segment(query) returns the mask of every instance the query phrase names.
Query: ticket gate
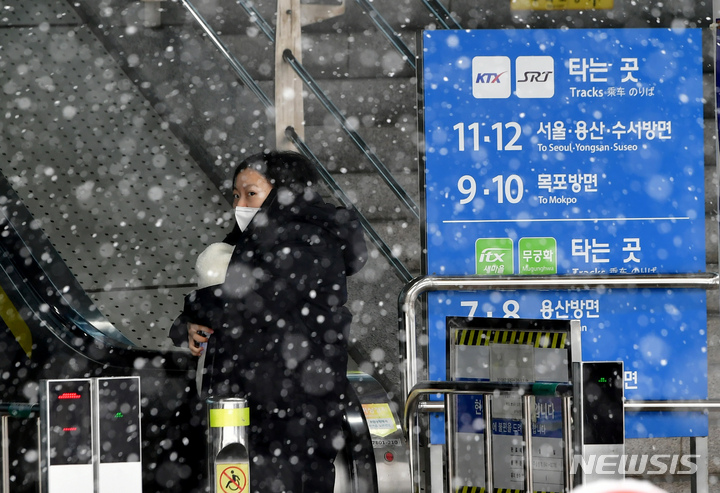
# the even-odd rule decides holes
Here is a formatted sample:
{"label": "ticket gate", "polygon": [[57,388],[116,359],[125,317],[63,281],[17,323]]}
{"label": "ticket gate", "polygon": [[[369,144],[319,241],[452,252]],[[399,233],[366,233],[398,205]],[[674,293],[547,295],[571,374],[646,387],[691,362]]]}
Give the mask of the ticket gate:
{"label": "ticket gate", "polygon": [[50,493],[138,493],[142,492],[142,463],[140,399],[140,377],[110,377],[87,379],[43,380],[40,387],[41,462],[42,491]]}
{"label": "ticket gate", "polygon": [[[157,428],[164,425],[151,415],[158,410],[151,407],[146,390],[141,394],[141,380],[139,376],[53,379],[40,381],[40,405],[0,404],[2,451],[0,455],[0,493],[63,493],[67,491],[94,493],[136,493],[155,490],[164,470],[176,478],[164,484],[169,491],[209,491],[224,478],[231,482],[226,491],[238,491],[242,477],[248,478],[248,453],[244,426],[248,418],[244,399],[224,399],[206,403],[209,448],[196,446],[203,433],[196,433],[192,454],[170,439],[169,429],[177,426],[178,422],[164,415],[166,439],[158,438]],[[336,493],[376,492],[381,493],[402,493],[410,491],[407,446],[398,417],[380,384],[368,375],[354,371],[349,375],[351,390],[343,422],[345,445],[336,458]],[[188,469],[184,464],[190,458],[195,460],[207,453],[208,474],[203,473],[198,485],[189,488]],[[169,448],[167,456],[157,453],[162,448]],[[193,430],[185,426],[183,433]],[[181,421],[190,418],[183,414]]]}
{"label": "ticket gate", "polygon": [[[596,480],[622,477],[622,468],[607,467],[605,457],[617,464],[624,455],[624,440],[622,362],[581,362],[580,325],[575,321],[447,317],[448,382],[418,382],[409,392],[415,402],[422,393],[427,402],[406,404],[406,430],[423,422],[428,431],[428,446],[423,450],[417,439],[411,441],[411,476],[416,487],[429,491],[537,491],[559,493],[569,491],[576,485]],[[438,395],[444,396],[441,402],[429,400]],[[439,484],[435,478],[447,478],[446,484]],[[429,472],[425,478],[418,472],[422,469]],[[423,419],[423,406],[429,414]]]}

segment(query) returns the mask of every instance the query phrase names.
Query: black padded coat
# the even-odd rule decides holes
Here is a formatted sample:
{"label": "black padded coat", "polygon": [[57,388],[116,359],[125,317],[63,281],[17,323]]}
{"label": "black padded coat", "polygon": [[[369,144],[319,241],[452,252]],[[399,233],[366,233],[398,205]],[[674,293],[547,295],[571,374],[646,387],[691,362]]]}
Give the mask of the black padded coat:
{"label": "black padded coat", "polygon": [[224,241],[235,246],[223,284],[195,290],[186,297],[183,313],[175,323],[170,335],[177,345],[187,344],[187,321],[212,327],[215,331],[208,342],[202,397],[213,396],[240,395],[248,399],[250,408],[271,414],[294,415],[310,402],[322,407],[321,414],[334,414],[347,384],[347,347],[351,315],[345,304],[347,300],[346,277],[360,270],[368,256],[360,224],[352,211],[324,203],[320,197],[309,192],[302,196],[293,196],[287,191],[272,190],[258,213],[243,233],[236,227]]}

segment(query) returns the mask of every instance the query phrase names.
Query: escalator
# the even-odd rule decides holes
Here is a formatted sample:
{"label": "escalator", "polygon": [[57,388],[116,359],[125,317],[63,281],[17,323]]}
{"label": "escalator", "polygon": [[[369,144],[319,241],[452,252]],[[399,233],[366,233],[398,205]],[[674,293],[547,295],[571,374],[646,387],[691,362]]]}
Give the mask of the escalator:
{"label": "escalator", "polygon": [[[141,377],[142,491],[184,492],[204,491],[204,450],[196,445],[204,440],[205,425],[202,418],[205,414],[202,404],[192,397],[190,382],[194,382],[194,360],[187,351],[175,348],[145,349],[134,344],[105,319],[82,288],[4,176],[0,174],[0,347],[4,357],[0,359],[0,413],[4,410],[2,436],[4,442],[2,461],[3,493],[34,493],[39,491],[46,471],[40,470],[37,405],[41,380],[131,376]],[[346,443],[337,460],[336,493],[402,491],[408,488],[406,448],[397,417],[392,411],[388,397],[376,381],[367,375],[352,373],[350,379],[354,391],[348,400],[344,424]]]}
{"label": "escalator", "polygon": [[[0,123],[0,228],[0,414],[5,447],[1,448],[2,493],[37,493],[44,472],[40,470],[38,408],[40,380],[128,376],[141,377],[142,484],[144,492],[188,492],[200,489],[205,451],[193,446],[205,432],[199,403],[190,399],[195,361],[184,351],[170,346],[166,333],[174,315],[179,312],[183,294],[192,289],[192,264],[204,245],[220,239],[230,217],[223,194],[223,179],[235,165],[225,152],[218,158],[197,152],[216,137],[214,128],[203,128],[204,118],[177,110],[163,114],[157,100],[150,103],[131,75],[134,61],[156,66],[151,86],[172,101],[191,96],[177,93],[175,72],[163,72],[178,62],[167,58],[168,52],[151,54],[150,40],[165,47],[180,39],[189,53],[199,54],[199,43],[179,30],[145,31],[137,52],[128,54],[128,67],[120,67],[70,5],[62,0],[45,0],[41,5],[11,0],[0,19],[5,117]],[[345,424],[347,444],[339,455],[337,490],[344,492],[404,491],[407,465],[397,416],[389,415],[396,429],[382,428],[378,419],[366,419],[364,409],[390,411],[390,399],[371,377],[354,376],[353,387],[359,394],[350,399]],[[250,97],[240,88],[206,56],[193,57],[192,64],[183,56],[189,87],[212,86],[212,94],[247,109]],[[242,122],[225,115],[223,120],[238,134],[261,141],[262,130],[237,131]],[[173,133],[183,127],[199,141],[189,149]],[[130,35],[132,24],[112,32],[119,38]],[[180,26],[183,19],[169,18]]]}
{"label": "escalator", "polygon": [[[185,488],[192,483],[192,466],[198,455],[185,439],[202,431],[197,420],[193,420],[190,404],[187,399],[192,364],[190,356],[181,350],[170,349],[162,351],[136,347],[103,318],[79,286],[41,229],[35,228],[33,219],[5,178],[0,176],[0,263],[0,346],[4,355],[0,360],[0,393],[3,402],[37,404],[39,382],[44,379],[82,378],[137,375],[142,380],[143,448],[143,483],[146,491],[191,491]],[[12,437],[22,439],[10,449],[25,448],[24,460],[4,461],[12,470],[2,472],[11,478],[9,492],[38,491],[38,451],[32,454],[34,428],[26,415],[18,416],[24,426],[10,425]]]}

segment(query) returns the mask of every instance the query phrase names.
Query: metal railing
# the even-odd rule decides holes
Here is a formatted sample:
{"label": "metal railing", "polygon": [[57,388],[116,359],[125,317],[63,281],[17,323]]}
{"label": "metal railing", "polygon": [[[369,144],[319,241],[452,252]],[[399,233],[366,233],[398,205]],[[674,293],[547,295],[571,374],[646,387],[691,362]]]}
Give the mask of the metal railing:
{"label": "metal railing", "polygon": [[377,232],[365,217],[357,208],[328,171],[300,137],[297,134],[293,127],[288,127],[285,131],[286,136],[300,151],[304,155],[314,163],[317,170],[328,186],[342,203],[346,207],[355,211],[362,226],[374,245],[388,261],[393,268],[397,276],[402,282],[407,283],[412,279],[412,275],[403,263],[393,255],[389,247],[380,237]]}
{"label": "metal railing", "polygon": [[0,416],[8,416],[16,418],[26,418],[31,416],[34,414],[39,413],[40,409],[39,404],[7,402],[0,402]]}
{"label": "metal railing", "polygon": [[[706,400],[677,400],[655,401],[628,400],[624,402],[624,410],[632,412],[701,412],[706,413],[720,411],[720,399],[708,399]],[[691,478],[691,493],[709,493],[709,452],[708,437],[690,436],[690,454],[695,456],[696,471]]]}
{"label": "metal railing", "polygon": [[684,288],[717,289],[720,284],[719,274],[709,273],[697,274],[672,274],[639,276],[627,275],[599,276],[527,276],[511,277],[507,276],[489,277],[469,276],[465,277],[455,276],[426,276],[417,278],[406,285],[400,293],[398,303],[399,337],[401,346],[400,357],[405,359],[401,363],[404,368],[403,395],[407,395],[417,382],[418,361],[417,356],[416,311],[415,303],[424,292],[450,290],[458,291],[517,290],[585,290],[604,288],[671,288],[680,289]]}
{"label": "metal railing", "polygon": [[364,154],[391,189],[398,198],[415,217],[417,220],[420,217],[419,208],[412,198],[407,193],[398,183],[384,164],[357,132],[352,127],[342,113],[333,103],[322,90],[303,66],[296,59],[291,50],[287,49],[283,53],[284,60],[288,62],[304,82],[341,126],[356,145]]}
{"label": "metal railing", "polygon": [[267,96],[240,63],[232,54],[226,45],[222,42],[217,34],[194,6],[187,0],[181,0],[182,4],[204,31],[208,38],[228,62],[240,79],[255,95],[267,110],[275,107]]}
{"label": "metal railing", "polygon": [[[187,0],[181,0],[182,4],[189,12],[208,38],[227,61],[241,82],[252,91],[263,105],[269,115],[274,114],[274,104],[243,66],[233,55],[217,34],[193,5]],[[393,255],[392,251],[365,217],[356,207],[352,205],[358,216],[365,231],[393,269],[397,277],[403,282],[407,282],[413,277],[403,263]],[[290,134],[286,128],[286,135],[291,139],[298,149],[302,153],[312,161],[328,186],[343,203],[348,208],[352,203],[342,190],[326,168],[290,126]],[[267,37],[274,42],[275,32],[254,7],[243,0],[237,0],[238,3]],[[399,189],[415,208],[415,216],[419,217],[419,210],[399,184],[392,177],[383,163],[373,154],[369,158],[378,169],[384,170],[383,176],[390,176],[395,192]],[[367,151],[371,152],[366,143],[357,137]]]}
{"label": "metal railing", "polygon": [[[445,398],[445,406],[447,406],[447,397],[451,395],[483,395],[483,403],[485,432],[484,437],[484,453],[486,477],[485,491],[494,491],[491,423],[490,402],[491,396],[501,394],[516,394],[522,397],[522,414],[524,423],[530,423],[533,410],[531,399],[535,396],[554,396],[563,398],[562,426],[563,438],[566,444],[572,443],[571,410],[572,384],[528,383],[507,383],[439,381],[425,381],[417,384],[409,391],[404,408],[403,426],[408,442],[411,483],[415,488],[419,483],[418,464],[419,444],[416,438],[418,434],[413,428],[413,422],[418,413],[421,399],[433,395],[442,394]],[[525,491],[533,491],[532,456],[532,427],[527,424],[521,428],[525,447],[524,453]],[[564,481],[567,488],[571,488],[570,466],[572,458],[570,454],[572,447],[564,446]],[[452,483],[452,474],[448,474],[448,492],[454,491]],[[447,455],[451,455],[452,451],[447,449]]]}
{"label": "metal railing", "polygon": [[720,411],[720,400],[710,399],[706,400],[668,400],[664,401],[646,400],[628,400],[624,402],[624,410],[634,412],[646,412],[651,411],[662,412],[685,411],[697,412],[698,411],[706,412],[713,411]]}
{"label": "metal railing", "polygon": [[444,29],[462,29],[462,27],[453,17],[444,5],[438,0],[422,0],[425,6],[438,21]]}
{"label": "metal railing", "polygon": [[[517,393],[523,397],[522,408],[523,418],[527,423],[531,420],[529,402],[530,396],[557,396],[563,398],[562,427],[562,435],[565,443],[572,443],[572,427],[570,419],[572,406],[572,386],[568,384],[521,383],[517,384],[506,383],[437,381],[422,381],[415,385],[408,394],[405,406],[402,426],[409,443],[410,465],[410,473],[413,486],[419,484],[418,459],[419,444],[414,424],[420,410],[436,412],[444,412],[447,405],[447,397],[453,395],[483,395],[483,410],[490,409],[490,395]],[[684,400],[650,401],[629,400],[624,402],[624,410],[632,412],[720,412],[720,399]],[[691,493],[708,493],[708,454],[707,437],[691,437],[690,453],[695,456],[697,469],[691,481]],[[534,491],[529,489],[533,481],[531,464],[532,434],[529,426],[523,426],[523,439],[525,443],[525,491]],[[492,433],[485,433],[484,439],[486,479],[486,491],[491,491],[494,486],[492,455],[488,452],[492,450]],[[563,456],[565,462],[564,479],[567,489],[571,489],[570,465],[574,459],[571,455],[572,447],[565,446]],[[445,395],[445,402],[437,402],[432,406],[422,407],[422,399],[437,394]],[[491,417],[489,412],[484,412],[484,423],[486,431],[491,429]],[[451,486],[447,491],[454,491]]]}
{"label": "metal railing", "polygon": [[240,5],[253,22],[254,22],[270,41],[274,43],[275,39],[275,33],[274,29],[262,16],[252,3],[249,3],[244,0],[236,0],[238,5]]}
{"label": "metal railing", "polygon": [[[394,178],[387,167],[358,133],[349,123],[346,118],[319,86],[309,73],[293,54],[291,50],[285,50],[282,57],[288,62],[298,75],[328,111],[336,120],[351,140],[369,161],[398,198],[418,220],[420,216],[418,206]],[[274,32],[258,11],[244,0],[236,0],[248,14],[250,18],[266,36],[271,42],[275,43]],[[412,58],[413,65],[415,58],[406,46],[404,49]]]}
{"label": "metal railing", "polygon": [[370,18],[392,45],[400,54],[407,64],[414,70],[416,69],[416,56],[402,40],[395,30],[390,25],[375,7],[367,0],[356,0],[359,5],[365,10]]}

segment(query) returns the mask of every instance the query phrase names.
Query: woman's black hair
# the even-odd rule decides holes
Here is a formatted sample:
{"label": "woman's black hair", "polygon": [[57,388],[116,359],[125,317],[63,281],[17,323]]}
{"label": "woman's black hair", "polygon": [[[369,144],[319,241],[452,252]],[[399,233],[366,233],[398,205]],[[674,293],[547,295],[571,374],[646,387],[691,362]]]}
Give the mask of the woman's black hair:
{"label": "woman's black hair", "polygon": [[318,175],[313,164],[302,154],[291,151],[268,151],[250,156],[242,161],[235,170],[233,177],[233,186],[239,173],[248,168],[255,170],[264,176],[275,189],[286,188],[296,193],[302,194],[308,189],[314,189],[318,179]]}

